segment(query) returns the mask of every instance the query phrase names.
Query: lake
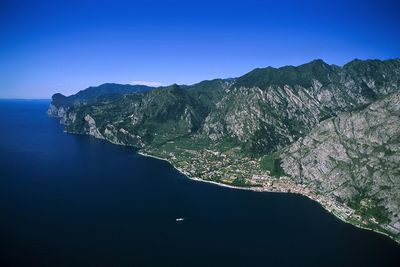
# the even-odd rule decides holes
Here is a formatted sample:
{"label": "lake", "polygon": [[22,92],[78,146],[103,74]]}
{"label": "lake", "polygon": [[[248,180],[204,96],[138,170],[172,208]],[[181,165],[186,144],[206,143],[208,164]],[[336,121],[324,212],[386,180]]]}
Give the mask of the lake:
{"label": "lake", "polygon": [[[49,100],[0,100],[0,266],[341,266],[400,266],[400,246],[385,236],[344,223],[327,212],[317,203],[299,195],[274,193],[263,193],[232,189],[190,180],[178,172],[167,162],[138,155],[130,148],[115,145],[86,136],[67,134],[57,120],[46,115]],[[178,223],[176,218],[186,218]]]}

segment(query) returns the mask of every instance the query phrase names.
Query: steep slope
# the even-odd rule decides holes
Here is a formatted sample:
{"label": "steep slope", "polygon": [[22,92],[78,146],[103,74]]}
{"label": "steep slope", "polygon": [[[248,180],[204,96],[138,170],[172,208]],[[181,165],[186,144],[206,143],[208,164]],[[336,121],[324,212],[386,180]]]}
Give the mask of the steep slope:
{"label": "steep slope", "polygon": [[189,93],[192,97],[197,99],[201,102],[203,106],[207,107],[207,110],[210,111],[214,109],[216,104],[218,103],[229,89],[235,80],[236,79],[216,79],[212,80],[208,80],[204,81],[188,86],[181,86],[189,91]]}
{"label": "steep slope", "polygon": [[[67,97],[59,93],[54,94],[52,97],[52,102],[47,114],[54,116],[60,116],[70,107],[74,105],[87,104],[103,101],[114,101],[119,99],[125,94],[131,93],[146,92],[155,88],[142,85],[117,84],[113,83],[106,83],[99,86],[86,88],[73,95]],[[58,114],[59,111],[62,114]]]}
{"label": "steep slope", "polygon": [[[257,156],[273,152],[291,143],[307,133],[322,120],[367,104],[382,96],[395,91],[399,89],[400,60],[388,60],[384,61],[372,60],[363,61],[355,60],[342,67],[327,64],[320,60],[316,60],[298,67],[288,66],[276,69],[270,67],[262,69],[256,69],[236,79],[217,79],[209,81],[205,81],[189,86],[179,86],[187,92],[182,100],[192,102],[187,104],[196,106],[200,115],[193,116],[195,126],[190,131],[208,138],[213,142],[229,141],[233,146],[239,145],[250,154]],[[123,95],[134,93],[143,93],[155,88],[140,86],[106,84],[99,87],[89,88],[75,95],[67,97],[57,94],[53,96],[52,104],[49,109],[49,114],[67,118],[67,110],[78,106],[112,102],[116,109],[128,104],[126,99],[122,99]],[[168,104],[163,102],[160,93],[159,105]],[[162,86],[158,90],[166,89]],[[169,101],[168,96],[164,101]],[[149,127],[148,132],[153,131]]]}
{"label": "steep slope", "polygon": [[206,119],[204,127],[204,133],[214,140],[220,140],[228,137],[247,148],[250,152],[261,154],[274,152],[307,133],[320,121],[345,111],[370,103],[379,97],[398,90],[400,73],[400,60],[374,61],[362,61],[356,60],[347,64],[342,68],[324,63],[321,59],[296,67],[288,66],[277,69],[269,67],[264,69],[257,69],[237,79],[217,107]]}
{"label": "steep slope", "polygon": [[[69,108],[67,113],[63,117],[63,121],[68,131],[79,133],[88,133],[98,138],[108,139],[116,143],[131,145],[139,147],[152,144],[154,145],[188,135],[197,131],[201,126],[202,122],[212,107],[211,104],[216,101],[212,99],[219,96],[218,92],[211,93],[195,86],[192,90],[185,89],[175,84],[170,86],[142,93],[126,94],[120,99],[115,101],[99,102],[88,105],[76,105]],[[217,87],[216,91],[221,88],[223,87]]]}
{"label": "steep slope", "polygon": [[400,59],[390,60],[354,60],[341,67],[327,64],[318,60],[296,67],[268,68],[256,69],[236,79],[217,79],[190,85],[174,85],[157,88],[118,89],[120,93],[112,93],[108,90],[95,90],[69,97],[55,95],[49,110],[50,115],[58,116],[68,132],[86,134],[118,144],[133,146],[141,152],[166,159],[188,176],[230,185],[250,187],[255,190],[265,191],[296,192],[314,199],[339,217],[354,224],[384,232],[399,241],[399,192],[399,117]]}
{"label": "steep slope", "polygon": [[360,110],[343,113],[336,117],[323,121],[307,135],[285,149],[281,156],[283,170],[298,183],[312,189],[322,195],[330,197],[350,207],[360,214],[370,227],[380,227],[399,238],[400,228],[400,110],[400,93],[397,92],[375,102]]}

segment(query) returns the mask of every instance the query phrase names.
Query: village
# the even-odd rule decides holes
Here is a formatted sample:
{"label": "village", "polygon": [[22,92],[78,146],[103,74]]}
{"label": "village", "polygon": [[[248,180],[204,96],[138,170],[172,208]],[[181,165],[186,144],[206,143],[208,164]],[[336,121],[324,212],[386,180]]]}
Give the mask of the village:
{"label": "village", "polygon": [[[159,157],[167,159],[176,168],[181,172],[191,178],[207,181],[229,186],[244,188],[255,191],[264,192],[274,192],[300,194],[318,202],[327,210],[343,221],[347,221],[351,220],[361,226],[370,224],[367,220],[362,220],[361,216],[352,209],[332,199],[313,191],[305,184],[297,184],[290,178],[286,176],[277,177],[270,175],[269,171],[261,170],[259,161],[236,153],[224,153],[207,149],[199,150],[182,149],[171,151],[156,151]],[[374,217],[371,222],[376,223]]]}

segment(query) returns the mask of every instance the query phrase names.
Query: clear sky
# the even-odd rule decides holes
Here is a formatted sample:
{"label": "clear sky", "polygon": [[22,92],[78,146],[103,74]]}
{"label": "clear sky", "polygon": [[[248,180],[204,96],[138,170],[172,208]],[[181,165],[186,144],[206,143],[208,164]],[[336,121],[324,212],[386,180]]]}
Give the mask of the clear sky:
{"label": "clear sky", "polygon": [[377,1],[342,1],[338,0],[300,1],[281,0],[277,1],[220,1],[216,0],[188,1],[100,1],[30,1],[0,0],[0,98],[48,98],[56,91],[68,95],[92,85],[98,85],[106,82],[127,83],[141,81],[164,84],[191,84],[205,79],[235,77],[243,74],[256,67],[292,65],[298,65],[320,57],[328,63],[341,65],[355,58],[365,59],[370,58],[386,59],[400,57],[400,1],[381,0]]}

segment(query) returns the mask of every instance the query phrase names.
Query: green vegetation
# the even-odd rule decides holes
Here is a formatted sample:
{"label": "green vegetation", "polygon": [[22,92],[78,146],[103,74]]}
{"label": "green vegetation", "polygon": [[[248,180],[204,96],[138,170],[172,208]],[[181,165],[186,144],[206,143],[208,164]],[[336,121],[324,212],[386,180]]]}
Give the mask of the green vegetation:
{"label": "green vegetation", "polygon": [[[109,84],[88,88],[68,97],[58,94],[53,96],[49,114],[61,117],[67,131],[82,134],[90,134],[113,142],[132,146],[145,153],[166,159],[192,177],[239,186],[267,185],[266,174],[276,177],[287,176],[282,168],[282,158],[287,163],[284,152],[295,140],[304,140],[320,121],[327,120],[323,124],[335,122],[342,112],[358,113],[364,111],[368,105],[388,94],[398,92],[398,74],[400,70],[400,60],[372,61],[353,61],[342,67],[326,64],[320,59],[296,67],[268,68],[256,69],[238,78],[204,81],[190,86],[174,84],[170,86],[156,88],[140,86]],[[335,123],[333,133],[330,128],[320,132],[317,139],[314,135],[307,144],[301,144],[291,156],[301,155],[307,161],[291,173],[291,181],[317,191],[316,196],[335,198],[353,208],[369,221],[387,222],[394,217],[385,208],[389,203],[371,199],[370,194],[377,177],[382,177],[389,173],[396,178],[400,173],[396,163],[385,164],[389,158],[396,159],[398,137],[389,136],[389,145],[371,147],[368,143],[356,144],[350,130],[348,136],[344,136],[338,131],[339,123]],[[307,157],[319,143],[327,143],[331,135],[340,138],[349,159],[328,154],[325,165],[320,170],[329,170],[333,177],[345,176],[348,181],[335,182],[327,179],[319,179],[306,171],[310,166],[322,164],[318,157]],[[375,165],[368,164],[368,156],[360,156],[360,151],[381,155]],[[378,184],[381,191],[394,191],[390,183]],[[279,181],[283,185],[286,179],[271,179]],[[358,194],[349,200],[355,189]],[[360,173],[365,174],[365,179],[360,179]],[[340,194],[331,194],[335,189]],[[335,149],[328,146],[323,149]]]}
{"label": "green vegetation", "polygon": [[52,96],[52,103],[57,106],[69,106],[81,104],[88,104],[101,102],[108,101],[115,101],[121,99],[124,94],[137,93],[146,92],[155,88],[142,85],[117,84],[113,83],[106,83],[99,86],[94,87],[90,87],[84,90],[79,91],[77,94],[67,97],[61,94],[57,93]]}
{"label": "green vegetation", "polygon": [[275,157],[277,156],[273,154],[271,155],[266,155],[261,158],[260,163],[260,167],[262,170],[266,170],[269,171],[271,176],[279,177],[284,175],[284,172],[281,166],[281,160],[279,157]]}
{"label": "green vegetation", "polygon": [[250,186],[248,182],[247,183],[246,179],[240,178],[236,178],[236,180],[235,178],[231,184],[235,186],[243,187],[247,187]]}
{"label": "green vegetation", "polygon": [[374,218],[380,223],[386,223],[390,221],[389,219],[387,209],[386,211],[385,207],[378,205],[373,205],[369,207],[365,209],[366,210],[362,213],[365,217],[370,218]]}
{"label": "green vegetation", "polygon": [[336,68],[327,64],[321,60],[315,60],[297,67],[287,66],[276,69],[271,67],[263,68],[258,68],[246,74],[238,79],[236,83],[237,86],[257,86],[261,88],[266,88],[270,85],[280,85],[278,86],[288,85],[292,86],[297,85],[308,87],[312,85],[313,79],[317,79],[324,84],[328,84],[330,81],[328,75],[335,75]]}

